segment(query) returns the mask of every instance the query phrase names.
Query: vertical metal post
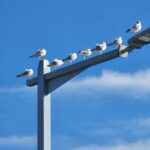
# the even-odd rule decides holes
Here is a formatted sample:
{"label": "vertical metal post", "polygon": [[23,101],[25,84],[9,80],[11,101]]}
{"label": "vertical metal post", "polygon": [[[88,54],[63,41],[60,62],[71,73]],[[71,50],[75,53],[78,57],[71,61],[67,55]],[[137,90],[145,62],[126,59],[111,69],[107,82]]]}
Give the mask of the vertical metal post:
{"label": "vertical metal post", "polygon": [[47,65],[50,63],[46,60],[42,60],[39,62],[38,71],[38,99],[37,106],[38,104],[37,110],[38,108],[37,121],[38,126],[37,129],[37,142],[38,150],[51,150],[51,97],[50,93],[48,91],[48,85],[45,80],[43,75],[50,72],[50,68]]}

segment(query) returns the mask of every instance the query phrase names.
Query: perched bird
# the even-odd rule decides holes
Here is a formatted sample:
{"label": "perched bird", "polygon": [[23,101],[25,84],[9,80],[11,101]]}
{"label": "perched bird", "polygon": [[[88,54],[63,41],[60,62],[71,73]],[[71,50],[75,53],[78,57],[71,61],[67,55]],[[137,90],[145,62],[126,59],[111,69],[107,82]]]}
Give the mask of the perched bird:
{"label": "perched bird", "polygon": [[47,66],[51,67],[49,66],[54,66],[55,68],[60,66],[64,64],[63,60],[61,60],[56,58]]}
{"label": "perched bird", "polygon": [[20,74],[16,76],[18,77],[28,77],[33,75],[33,70],[31,69],[25,69],[25,72],[24,72]]}
{"label": "perched bird", "polygon": [[63,59],[63,62],[68,62],[72,63],[73,61],[77,59],[77,54],[75,53],[71,53],[73,54],[70,54],[67,58]]}
{"label": "perched bird", "polygon": [[82,51],[77,52],[82,56],[84,56],[84,60],[85,59],[92,54],[92,50],[90,49],[86,49]]}
{"label": "perched bird", "polygon": [[120,46],[122,43],[123,42],[122,37],[119,37],[115,38],[115,41],[107,45],[110,46]]}
{"label": "perched bird", "polygon": [[32,59],[32,57],[41,59],[41,58],[45,56],[47,52],[45,49],[39,49],[38,52],[30,56]]}
{"label": "perched bird", "polygon": [[96,44],[96,48],[91,51],[95,52],[99,52],[101,55],[103,51],[106,50],[107,46],[106,42],[104,42],[100,44]]}
{"label": "perched bird", "polygon": [[135,33],[139,32],[142,28],[142,25],[140,21],[137,21],[135,25],[132,27],[126,30],[127,33]]}

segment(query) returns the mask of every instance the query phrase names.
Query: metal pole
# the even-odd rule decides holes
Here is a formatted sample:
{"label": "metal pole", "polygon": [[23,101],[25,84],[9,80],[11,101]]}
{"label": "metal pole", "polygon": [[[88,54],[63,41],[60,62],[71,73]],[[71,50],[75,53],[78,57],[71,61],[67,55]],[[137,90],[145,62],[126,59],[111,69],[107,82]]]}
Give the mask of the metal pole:
{"label": "metal pole", "polygon": [[118,49],[118,48],[114,50],[88,59],[71,65],[57,70],[50,73],[50,68],[46,66],[50,63],[46,60],[41,60],[39,64],[38,71],[38,76],[28,80],[26,81],[27,86],[33,86],[38,85],[38,112],[37,116],[38,124],[37,138],[38,146],[38,150],[51,150],[51,93],[65,83],[89,67],[114,59],[121,56],[121,54],[125,53],[126,52],[130,52],[136,48],[140,48],[145,45],[150,43],[150,28],[148,28],[148,29],[136,35],[129,40],[128,39],[129,46],[124,49],[121,53]]}
{"label": "metal pole", "polygon": [[48,92],[48,85],[45,80],[43,75],[50,72],[50,68],[46,66],[50,63],[46,60],[42,60],[39,62],[38,71],[38,99],[37,106],[38,111],[37,118],[37,142],[38,150],[51,150],[51,93]]}

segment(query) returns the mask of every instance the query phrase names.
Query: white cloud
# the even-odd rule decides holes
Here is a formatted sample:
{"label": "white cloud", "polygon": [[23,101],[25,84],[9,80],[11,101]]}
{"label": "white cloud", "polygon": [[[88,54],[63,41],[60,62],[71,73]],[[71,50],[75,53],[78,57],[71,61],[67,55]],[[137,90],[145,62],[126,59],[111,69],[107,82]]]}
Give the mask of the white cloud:
{"label": "white cloud", "polygon": [[120,144],[109,146],[104,146],[96,145],[92,145],[74,148],[71,150],[149,150],[150,148],[150,139],[146,140],[141,140],[134,143],[129,143],[131,144],[127,143]]}
{"label": "white cloud", "polygon": [[60,93],[61,91],[66,94],[68,93],[70,94],[85,95],[93,95],[106,96],[119,95],[124,96],[131,97],[131,96],[137,99],[142,99],[148,96],[150,96],[150,71],[148,68],[147,70],[139,71],[138,71],[134,73],[121,73],[116,71],[104,70],[100,76],[96,77],[87,77],[84,79],[75,80],[68,83],[61,88]]}
{"label": "white cloud", "polygon": [[54,148],[56,150],[69,150],[73,147],[75,147],[76,140],[75,142],[74,139],[71,139],[73,138],[67,135],[62,134],[60,135],[56,135],[52,136],[52,150]]}
{"label": "white cloud", "polygon": [[[123,73],[116,71],[107,70],[103,70],[100,76],[92,77],[86,77],[83,79],[74,80],[69,82],[62,87],[57,93],[59,96],[59,93],[63,93],[63,96],[69,95],[86,96],[94,96],[99,98],[101,97],[108,96],[106,97],[113,96],[121,96],[132,97],[136,99],[144,99],[149,97],[150,95],[150,69],[146,69],[148,70],[138,71],[134,73]],[[22,87],[12,87],[8,88],[0,87],[0,94],[13,93],[32,92],[36,92],[36,87],[28,87],[24,86]]]}
{"label": "white cloud", "polygon": [[1,94],[10,93],[14,93],[27,92],[31,92],[35,91],[35,87],[31,87],[23,86],[21,87],[0,87],[0,92]]}
{"label": "white cloud", "polygon": [[110,120],[104,124],[102,125],[101,121],[96,123],[92,126],[93,125],[89,125],[93,127],[92,128],[92,130],[85,130],[84,133],[93,136],[97,136],[101,137],[101,136],[110,138],[115,137],[123,137],[124,135],[128,135],[130,137],[134,137],[140,139],[141,137],[145,137],[150,135],[150,118],[134,118],[136,119],[120,120]]}
{"label": "white cloud", "polygon": [[0,137],[0,146],[35,146],[36,144],[36,137],[34,136],[10,136],[8,137]]}
{"label": "white cloud", "polygon": [[88,133],[95,136],[95,135],[108,136],[116,134],[116,132],[113,128],[107,127],[102,128],[104,127],[100,128],[98,128],[94,130],[90,130],[89,133],[87,130],[86,133]]}

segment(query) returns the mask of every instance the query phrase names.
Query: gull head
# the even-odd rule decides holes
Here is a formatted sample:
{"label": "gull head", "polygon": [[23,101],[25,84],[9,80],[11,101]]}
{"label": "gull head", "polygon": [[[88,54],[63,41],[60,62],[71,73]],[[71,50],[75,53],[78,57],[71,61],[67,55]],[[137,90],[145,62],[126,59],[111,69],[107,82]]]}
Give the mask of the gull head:
{"label": "gull head", "polygon": [[27,70],[32,74],[33,74],[33,70],[31,69]]}
{"label": "gull head", "polygon": [[103,45],[107,45],[107,43],[103,41],[102,43]]}
{"label": "gull head", "polygon": [[117,38],[115,39],[122,40],[122,37],[120,36]]}
{"label": "gull head", "polygon": [[57,61],[59,59],[56,58],[52,61]]}
{"label": "gull head", "polygon": [[46,52],[46,49],[41,49],[42,52],[46,54],[47,50]]}
{"label": "gull head", "polygon": [[140,22],[139,20],[135,23],[140,24],[141,24],[141,20]]}
{"label": "gull head", "polygon": [[86,49],[88,52],[92,50],[89,48]]}
{"label": "gull head", "polygon": [[73,57],[77,57],[77,53],[73,53],[71,54]]}
{"label": "gull head", "polygon": [[33,73],[33,69],[26,69],[24,70],[30,73],[31,76]]}

